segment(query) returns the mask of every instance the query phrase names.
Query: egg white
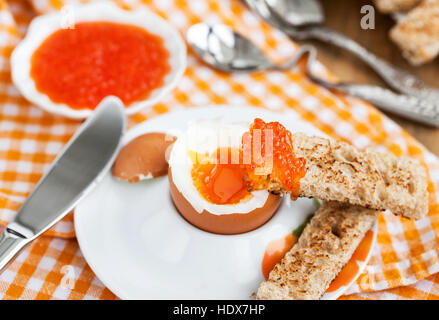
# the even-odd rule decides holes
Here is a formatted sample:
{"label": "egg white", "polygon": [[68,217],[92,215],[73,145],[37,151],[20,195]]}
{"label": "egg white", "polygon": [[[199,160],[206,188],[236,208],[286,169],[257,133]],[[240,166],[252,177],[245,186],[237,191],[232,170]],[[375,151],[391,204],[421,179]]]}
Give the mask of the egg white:
{"label": "egg white", "polygon": [[242,199],[239,203],[231,205],[219,205],[211,203],[203,198],[194,185],[191,173],[193,164],[188,151],[193,151],[202,154],[211,154],[220,147],[241,148],[242,134],[249,130],[249,123],[226,123],[220,119],[214,120],[202,120],[189,124],[187,131],[180,135],[174,145],[170,155],[169,164],[171,171],[174,184],[196,211],[200,213],[205,210],[212,214],[221,215],[237,213],[241,214],[245,214],[264,206],[269,196],[269,192],[265,190],[251,192],[253,193],[251,198]]}

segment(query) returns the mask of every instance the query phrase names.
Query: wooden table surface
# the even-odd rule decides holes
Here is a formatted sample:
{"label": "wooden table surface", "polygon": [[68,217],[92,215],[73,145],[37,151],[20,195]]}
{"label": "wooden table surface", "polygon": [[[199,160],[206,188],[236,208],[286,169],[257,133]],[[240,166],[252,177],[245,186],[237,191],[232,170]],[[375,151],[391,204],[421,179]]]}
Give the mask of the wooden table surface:
{"label": "wooden table surface", "polygon": [[[320,0],[324,8],[327,26],[339,31],[363,45],[378,56],[414,74],[433,87],[439,87],[439,63],[438,59],[428,64],[418,67],[413,67],[406,62],[402,56],[400,51],[388,37],[388,32],[395,23],[390,17],[382,14],[375,10],[375,29],[363,30],[360,25],[362,15],[360,10],[363,5],[370,5],[373,1],[353,0]],[[336,75],[343,80],[364,83],[370,83],[386,86],[371,69],[356,58],[342,50],[326,44],[311,42],[319,48],[319,59]],[[408,132],[415,137],[431,151],[439,157],[439,129],[432,128],[389,114],[387,114]]]}

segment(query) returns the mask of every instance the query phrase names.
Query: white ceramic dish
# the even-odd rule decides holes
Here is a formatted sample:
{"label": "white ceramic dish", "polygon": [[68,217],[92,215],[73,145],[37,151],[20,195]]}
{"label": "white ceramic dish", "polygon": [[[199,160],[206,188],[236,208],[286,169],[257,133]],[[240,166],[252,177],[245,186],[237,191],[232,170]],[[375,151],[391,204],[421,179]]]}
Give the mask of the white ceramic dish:
{"label": "white ceramic dish", "polygon": [[[205,232],[191,225],[178,214],[170,198],[168,180],[164,177],[131,184],[114,179],[109,172],[96,189],[79,204],[75,211],[75,228],[80,247],[89,265],[106,286],[122,299],[250,299],[263,279],[261,264],[266,246],[271,240],[279,239],[288,234],[303,222],[309,214],[316,210],[311,199],[300,199],[294,202],[285,200],[273,218],[257,230],[240,235],[218,235]],[[142,134],[154,131],[169,132],[175,135],[184,130],[188,122],[197,119],[208,119],[222,117],[228,122],[243,121],[251,122],[255,117],[260,117],[267,121],[279,121],[293,132],[301,131],[311,135],[325,135],[301,120],[295,113],[279,114],[255,108],[207,107],[189,109],[173,112],[152,119],[135,127],[125,135],[124,144]],[[345,291],[347,286],[324,298],[335,299]]]}
{"label": "white ceramic dish", "polygon": [[[123,10],[111,2],[103,2],[99,1],[84,5],[70,6],[70,13],[75,23],[90,21],[106,21],[118,23],[135,25],[163,38],[166,47],[170,54],[169,61],[171,68],[170,72],[166,75],[164,85],[154,90],[147,99],[133,103],[126,107],[126,114],[133,114],[144,108],[149,107],[157,103],[169,92],[174,88],[186,69],[186,46],[178,31],[159,16],[143,8],[131,11]],[[47,95],[38,91],[30,74],[31,66],[31,58],[34,52],[49,35],[61,28],[66,13],[61,11],[51,13],[35,18],[30,25],[26,36],[13,51],[11,58],[12,78],[14,83],[26,99],[34,103],[49,112],[73,118],[86,118],[93,112],[89,109],[75,110],[65,104],[53,102]]]}

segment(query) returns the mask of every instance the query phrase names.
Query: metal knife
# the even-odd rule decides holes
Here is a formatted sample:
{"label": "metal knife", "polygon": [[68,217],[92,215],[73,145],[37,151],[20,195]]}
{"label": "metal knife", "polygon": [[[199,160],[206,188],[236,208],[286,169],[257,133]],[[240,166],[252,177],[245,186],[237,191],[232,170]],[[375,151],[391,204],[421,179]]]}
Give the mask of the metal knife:
{"label": "metal knife", "polygon": [[126,120],[122,103],[117,97],[109,97],[102,101],[92,116],[87,119],[60,154],[23,204],[12,222],[8,224],[0,238],[0,271],[4,268],[26,245],[52,226],[73,209],[77,202],[96,185],[113,163],[119,149],[121,138],[125,128]]}

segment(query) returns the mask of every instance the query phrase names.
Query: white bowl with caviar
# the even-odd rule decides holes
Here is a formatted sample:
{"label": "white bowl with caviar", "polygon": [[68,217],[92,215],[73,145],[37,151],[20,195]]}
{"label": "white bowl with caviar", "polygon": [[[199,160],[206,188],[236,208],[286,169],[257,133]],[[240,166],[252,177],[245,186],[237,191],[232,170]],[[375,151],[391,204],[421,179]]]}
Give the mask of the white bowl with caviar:
{"label": "white bowl with caviar", "polygon": [[69,6],[69,12],[53,12],[36,18],[32,21],[26,36],[14,50],[11,58],[12,78],[14,83],[26,99],[34,103],[49,112],[73,118],[87,118],[100,101],[108,95],[118,96],[125,104],[127,114],[132,114],[157,103],[176,86],[186,67],[186,47],[178,31],[160,17],[144,8],[140,8],[132,11],[124,10],[110,2],[97,2],[84,5]]}

